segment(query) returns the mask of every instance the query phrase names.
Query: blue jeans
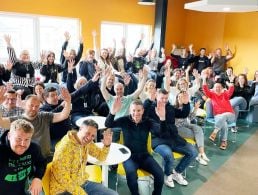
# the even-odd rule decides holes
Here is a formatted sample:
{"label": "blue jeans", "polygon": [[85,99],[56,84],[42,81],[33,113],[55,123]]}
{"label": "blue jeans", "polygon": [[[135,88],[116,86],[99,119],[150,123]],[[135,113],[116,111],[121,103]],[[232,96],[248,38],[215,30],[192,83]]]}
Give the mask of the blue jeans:
{"label": "blue jeans", "polygon": [[146,153],[142,154],[132,154],[132,156],[126,161],[123,164],[126,174],[127,183],[131,194],[135,195],[139,195],[139,192],[137,180],[138,178],[137,173],[137,169],[142,169],[150,173],[154,178],[154,190],[152,194],[155,195],[161,195],[162,191],[162,187],[164,182],[164,175],[162,169],[159,165],[153,158],[150,154]]}
{"label": "blue jeans", "polygon": [[235,120],[239,119],[238,118],[239,112],[239,110],[245,110],[247,107],[247,101],[242,97],[235,97],[231,99],[230,100],[231,106],[233,107],[235,114]]}
{"label": "blue jeans", "polygon": [[[87,181],[86,183],[81,186],[85,191],[88,195],[118,195],[118,193],[113,190],[106,187],[99,183],[91,182],[92,181]],[[63,192],[65,193],[61,193],[58,195],[71,195],[71,193],[67,192]]]}
{"label": "blue jeans", "polygon": [[184,155],[184,156],[180,161],[178,165],[176,166],[175,171],[178,173],[182,173],[190,164],[193,160],[197,157],[198,153],[195,147],[192,145],[188,143],[185,144],[187,145],[181,146],[169,146],[165,144],[158,145],[154,150],[154,151],[158,153],[163,157],[164,171],[165,175],[169,176],[172,172],[173,167],[174,159],[172,151],[175,152],[177,152]]}

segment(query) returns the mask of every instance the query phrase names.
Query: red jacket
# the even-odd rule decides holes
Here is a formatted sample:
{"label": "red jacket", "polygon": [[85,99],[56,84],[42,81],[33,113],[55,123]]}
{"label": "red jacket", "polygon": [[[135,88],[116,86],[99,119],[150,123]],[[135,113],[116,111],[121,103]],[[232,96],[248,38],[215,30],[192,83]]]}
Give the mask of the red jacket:
{"label": "red jacket", "polygon": [[221,113],[229,112],[234,113],[234,111],[231,105],[229,100],[232,95],[234,91],[234,87],[232,86],[230,86],[228,90],[226,90],[222,93],[219,95],[212,91],[206,86],[208,85],[203,85],[203,90],[206,96],[210,98],[211,100],[213,111],[214,116],[218,114],[223,114]]}

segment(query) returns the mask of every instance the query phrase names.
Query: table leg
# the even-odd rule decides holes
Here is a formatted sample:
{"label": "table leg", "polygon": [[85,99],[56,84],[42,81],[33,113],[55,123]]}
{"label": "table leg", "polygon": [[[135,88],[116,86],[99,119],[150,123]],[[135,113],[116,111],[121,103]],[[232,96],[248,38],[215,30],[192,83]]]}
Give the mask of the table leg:
{"label": "table leg", "polygon": [[108,166],[106,165],[102,165],[102,184],[106,187],[108,187]]}

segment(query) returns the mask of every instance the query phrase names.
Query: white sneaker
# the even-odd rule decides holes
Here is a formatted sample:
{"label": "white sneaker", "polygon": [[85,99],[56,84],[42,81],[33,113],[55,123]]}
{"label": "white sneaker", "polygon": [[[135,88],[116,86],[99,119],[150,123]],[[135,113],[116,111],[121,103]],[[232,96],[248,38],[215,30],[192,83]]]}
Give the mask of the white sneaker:
{"label": "white sneaker", "polygon": [[196,157],[196,160],[201,164],[206,166],[209,164],[201,157],[203,156],[199,155]]}
{"label": "white sneaker", "polygon": [[167,185],[169,187],[174,188],[174,184],[172,176],[172,174],[168,175],[170,176],[165,176],[164,182],[166,186]]}
{"label": "white sneaker", "polygon": [[206,155],[204,152],[202,155],[201,153],[201,158],[206,161],[209,162],[210,160]]}
{"label": "white sneaker", "polygon": [[182,174],[178,173],[174,170],[173,171],[172,177],[174,181],[175,180],[178,184],[186,186],[187,184],[188,186],[188,182],[183,178]]}

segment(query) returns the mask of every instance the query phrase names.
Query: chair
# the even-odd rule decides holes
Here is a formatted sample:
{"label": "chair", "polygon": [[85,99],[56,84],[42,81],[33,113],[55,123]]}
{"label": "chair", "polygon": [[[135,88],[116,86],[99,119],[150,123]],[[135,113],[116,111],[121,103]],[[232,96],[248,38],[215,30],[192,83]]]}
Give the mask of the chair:
{"label": "chair", "polygon": [[100,183],[102,182],[102,174],[101,167],[97,165],[87,165],[86,167],[86,171],[89,175],[89,176],[88,180],[93,182]]}
{"label": "chair", "polygon": [[[149,190],[149,194],[151,194],[152,183],[151,182],[152,176],[149,172],[145,171],[142,169],[138,169],[137,171],[138,181],[148,181]],[[116,186],[116,190],[117,192],[118,184],[118,175],[125,177],[126,174],[122,163],[121,162],[118,166],[117,171],[117,177]],[[149,133],[147,143],[147,149],[150,154],[154,153],[153,152],[151,145],[151,133]],[[121,131],[120,133],[120,138],[119,143],[122,144],[124,143],[123,137],[123,133]],[[149,179],[146,179],[147,178]]]}
{"label": "chair", "polygon": [[49,164],[48,162],[43,178],[42,177],[42,182],[43,190],[45,195],[49,195],[50,193],[49,187],[50,179],[50,175],[52,164],[52,162],[50,162]]}

